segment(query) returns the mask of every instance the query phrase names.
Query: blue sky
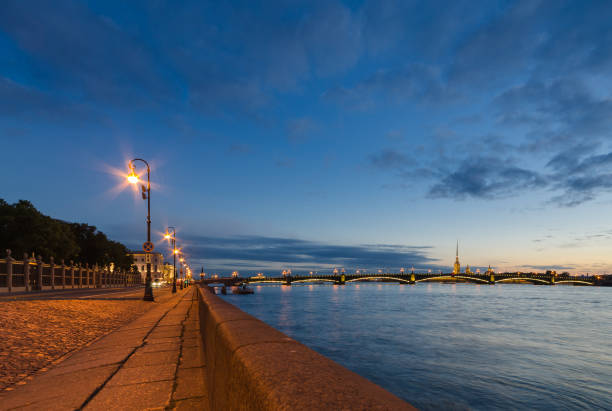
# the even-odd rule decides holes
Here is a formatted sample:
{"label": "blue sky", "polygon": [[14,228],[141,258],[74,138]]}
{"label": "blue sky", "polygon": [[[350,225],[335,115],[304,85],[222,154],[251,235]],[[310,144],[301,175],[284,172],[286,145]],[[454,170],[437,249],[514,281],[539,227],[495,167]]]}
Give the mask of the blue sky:
{"label": "blue sky", "polygon": [[441,2],[379,1],[340,2],[62,1],[3,1],[0,5],[0,134],[2,151],[0,196],[10,202],[27,199],[49,216],[93,224],[110,236],[136,248],[144,238],[144,203],[130,190],[119,190],[128,159],[139,156],[152,162],[152,227],[160,234],[168,224],[177,226],[179,240],[194,266],[204,265],[206,271],[307,270],[408,267],[446,269],[453,263],[455,240],[459,240],[463,264],[521,270],[554,268],[576,272],[610,272],[612,157],[611,136],[612,5],[604,1],[463,1]]}

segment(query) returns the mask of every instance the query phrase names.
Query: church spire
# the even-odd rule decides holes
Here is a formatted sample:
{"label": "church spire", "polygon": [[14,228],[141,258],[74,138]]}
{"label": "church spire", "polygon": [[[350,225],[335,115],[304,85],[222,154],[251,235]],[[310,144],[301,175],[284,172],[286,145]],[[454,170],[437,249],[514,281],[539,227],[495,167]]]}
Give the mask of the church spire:
{"label": "church spire", "polygon": [[455,275],[460,273],[460,264],[458,256],[458,241],[457,239],[456,252],[456,259],[453,266],[453,274],[455,274]]}

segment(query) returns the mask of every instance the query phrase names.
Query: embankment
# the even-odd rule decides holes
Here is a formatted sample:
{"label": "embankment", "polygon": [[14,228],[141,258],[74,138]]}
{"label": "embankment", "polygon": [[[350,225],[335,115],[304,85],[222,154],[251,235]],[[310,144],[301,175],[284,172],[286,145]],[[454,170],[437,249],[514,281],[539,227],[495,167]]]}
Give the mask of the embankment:
{"label": "embankment", "polygon": [[288,410],[415,410],[412,406],[384,389],[309,348],[209,292],[208,287],[204,286],[199,291],[200,324],[206,361],[207,380],[211,409]]}

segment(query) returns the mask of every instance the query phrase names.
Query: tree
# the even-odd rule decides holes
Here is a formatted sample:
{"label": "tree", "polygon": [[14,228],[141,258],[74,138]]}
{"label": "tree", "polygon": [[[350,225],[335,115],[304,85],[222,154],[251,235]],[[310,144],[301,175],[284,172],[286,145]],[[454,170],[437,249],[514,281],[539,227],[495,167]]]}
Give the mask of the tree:
{"label": "tree", "polygon": [[116,267],[128,271],[133,264],[133,258],[128,255],[129,251],[123,244],[110,240],[94,226],[82,223],[69,223],[46,216],[41,213],[28,201],[23,200],[11,205],[0,198],[0,250],[11,249],[15,258],[19,259],[23,253],[34,253],[43,257],[46,262],[52,255],[58,263],[63,258],[66,262],[72,260],[84,264],[104,266],[113,263]]}
{"label": "tree", "polygon": [[11,249],[15,258],[20,258],[23,253],[40,255],[47,260],[52,256],[58,261],[62,259],[68,260],[73,259],[78,255],[79,248],[69,227],[58,220],[53,219],[40,213],[29,201],[21,200],[15,204],[11,205],[0,199],[0,246],[2,250]]}

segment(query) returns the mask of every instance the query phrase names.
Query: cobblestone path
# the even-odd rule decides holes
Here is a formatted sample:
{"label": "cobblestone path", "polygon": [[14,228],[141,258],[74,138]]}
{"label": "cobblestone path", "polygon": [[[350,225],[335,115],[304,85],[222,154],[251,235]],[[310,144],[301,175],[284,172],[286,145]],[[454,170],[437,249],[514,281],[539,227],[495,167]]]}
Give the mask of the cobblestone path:
{"label": "cobblestone path", "polygon": [[[50,300],[0,301],[0,390],[11,389],[12,385],[24,384],[32,374],[50,365],[68,353],[83,346],[104,335],[126,322],[132,320],[152,307],[153,304],[136,299],[98,300],[93,299],[81,300]],[[163,300],[167,297],[164,292]]]}

